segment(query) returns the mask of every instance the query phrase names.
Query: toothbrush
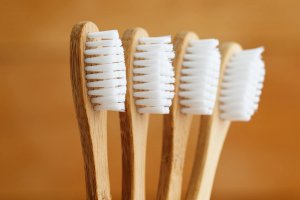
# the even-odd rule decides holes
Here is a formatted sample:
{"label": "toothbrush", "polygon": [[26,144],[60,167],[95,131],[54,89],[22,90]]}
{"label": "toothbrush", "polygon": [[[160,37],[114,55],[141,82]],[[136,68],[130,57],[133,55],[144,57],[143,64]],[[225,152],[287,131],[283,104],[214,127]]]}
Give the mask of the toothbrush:
{"label": "toothbrush", "polygon": [[202,116],[199,135],[196,150],[194,165],[186,198],[188,200],[209,200],[211,195],[212,188],[218,162],[225,139],[231,122],[234,121],[249,121],[256,110],[257,110],[263,84],[265,73],[265,68],[261,56],[263,48],[252,49],[248,50],[242,50],[239,44],[233,43],[225,43],[220,47],[222,58],[220,80],[220,85],[218,91],[218,101],[217,101],[212,115]]}
{"label": "toothbrush", "polygon": [[170,114],[164,116],[164,125],[163,146],[160,176],[157,199],[161,200],[165,199],[172,200],[177,200],[181,199],[182,181],[182,176],[184,164],[186,148],[192,121],[194,115],[211,114],[213,106],[211,102],[215,102],[220,64],[220,54],[217,48],[218,41],[214,39],[198,39],[198,36],[192,32],[181,32],[175,37],[174,42],[176,55],[173,63],[176,72],[175,93]]}
{"label": "toothbrush", "polygon": [[71,80],[72,84],[73,96],[80,132],[82,149],[84,160],[87,197],[88,200],[111,200],[107,152],[107,111],[111,110],[116,111],[124,111],[124,106],[126,87],[126,82],[124,58],[122,44],[120,39],[116,30],[106,31],[99,32],[97,26],[91,22],[80,22],[73,27],[71,35],[70,49]]}
{"label": "toothbrush", "polygon": [[141,200],[145,199],[145,169],[146,155],[147,133],[149,118],[149,114],[168,114],[174,94],[174,73],[171,61],[174,56],[173,49],[170,36],[162,37],[149,37],[147,32],[143,28],[128,29],[124,34],[122,39],[125,51],[125,61],[127,68],[127,91],[125,104],[126,112],[120,114],[123,156],[122,157],[123,167],[122,190],[122,199],[129,200]]}

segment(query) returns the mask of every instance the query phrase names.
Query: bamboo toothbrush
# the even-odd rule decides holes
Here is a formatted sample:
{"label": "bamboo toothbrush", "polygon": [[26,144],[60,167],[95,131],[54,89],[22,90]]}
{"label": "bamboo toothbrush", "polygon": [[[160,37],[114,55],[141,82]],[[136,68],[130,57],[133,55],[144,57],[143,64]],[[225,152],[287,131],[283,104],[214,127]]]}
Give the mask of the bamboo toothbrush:
{"label": "bamboo toothbrush", "polygon": [[122,134],[123,168],[122,193],[122,199],[129,200],[141,200],[145,199],[145,168],[146,156],[147,134],[149,114],[163,114],[168,113],[174,93],[174,74],[171,60],[174,56],[172,43],[170,45],[171,39],[169,36],[163,37],[148,37],[148,33],[144,29],[138,28],[126,30],[122,38],[125,51],[125,60],[127,68],[127,91],[125,105],[126,109],[126,113],[120,113],[121,129]]}
{"label": "bamboo toothbrush", "polygon": [[194,164],[186,199],[189,200],[209,200],[211,195],[212,187],[219,158],[231,121],[249,121],[254,113],[257,109],[259,100],[261,93],[265,72],[264,64],[261,58],[261,53],[263,52],[263,48],[252,49],[248,50],[242,50],[239,44],[233,43],[225,43],[220,47],[222,57],[220,81],[221,83],[218,90],[218,95],[219,101],[217,101],[212,115],[202,116],[200,127],[200,133],[198,139]]}
{"label": "bamboo toothbrush", "polygon": [[177,200],[181,199],[182,181],[182,175],[183,171],[186,147],[192,122],[193,115],[207,114],[211,114],[214,101],[215,101],[220,63],[220,55],[217,47],[219,41],[212,39],[200,40],[196,34],[192,32],[181,32],[175,37],[174,42],[176,55],[173,63],[175,70],[176,77],[175,88],[175,96],[172,105],[170,114],[164,116],[164,125],[163,146],[161,166],[160,177],[157,199]]}
{"label": "bamboo toothbrush", "polygon": [[87,200],[111,200],[109,177],[107,154],[107,110],[124,111],[124,106],[126,87],[124,56],[121,41],[116,30],[99,32],[97,26],[91,22],[80,22],[73,27],[71,35],[70,48],[71,82],[72,81],[73,96],[79,127],[80,128],[82,149],[84,158],[87,196]]}

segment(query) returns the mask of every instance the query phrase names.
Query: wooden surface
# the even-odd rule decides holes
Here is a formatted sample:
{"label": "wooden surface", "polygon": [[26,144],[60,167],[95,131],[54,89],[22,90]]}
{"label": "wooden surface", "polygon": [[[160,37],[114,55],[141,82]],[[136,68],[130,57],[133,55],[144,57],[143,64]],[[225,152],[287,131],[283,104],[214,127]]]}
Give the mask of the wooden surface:
{"label": "wooden surface", "polygon": [[70,40],[70,72],[74,103],[78,121],[80,132],[81,143],[84,161],[86,188],[86,200],[111,200],[108,163],[107,150],[107,111],[94,111],[93,106],[88,95],[86,76],[84,58],[85,60],[84,52],[87,39],[87,34],[90,32],[99,32],[97,25],[91,22],[80,22],[75,24],[72,30]]}
{"label": "wooden surface", "polygon": [[133,87],[134,83],[133,78],[133,73],[134,65],[133,67],[134,56],[139,38],[144,37],[148,37],[147,31],[141,28],[127,29],[122,37],[122,41],[125,53],[125,63],[127,68],[126,72],[127,84],[127,88],[125,106],[126,111],[119,114],[120,118],[122,145],[122,200],[144,200],[146,197],[146,188],[145,184],[146,180],[146,158],[147,142],[149,118],[149,114],[141,114],[137,112],[137,107],[135,104],[134,92]]}
{"label": "wooden surface", "polygon": [[175,37],[173,41],[175,56],[173,63],[175,74],[175,94],[169,114],[164,116],[163,133],[162,151],[160,171],[157,193],[157,200],[177,200],[181,199],[182,186],[183,174],[185,159],[186,149],[189,137],[193,116],[191,115],[183,114],[181,111],[180,99],[179,95],[179,89],[183,57],[185,53],[190,41],[198,39],[197,33],[189,32],[179,32]]}
{"label": "wooden surface", "polygon": [[[191,0],[181,1],[177,0],[127,1],[95,1],[71,0],[33,1],[1,0],[0,27],[0,93],[1,97],[0,110],[0,199],[11,200],[77,200],[85,198],[84,168],[79,135],[72,98],[69,69],[69,36],[73,24],[82,20],[90,20],[95,22],[101,30],[116,28],[120,30],[120,35],[128,28],[140,26],[148,30],[151,36],[173,34],[186,30],[194,31],[202,38],[216,37],[222,41],[237,41],[245,48],[251,48],[264,44],[266,51],[264,55],[267,67],[266,80],[259,111],[249,123],[234,123],[231,127],[218,168],[212,199],[233,200],[300,200],[300,121],[299,117],[300,103],[300,23],[299,0],[209,0]],[[158,180],[162,133],[162,116],[152,116],[150,120],[148,144],[147,173],[147,199],[155,199]],[[119,199],[121,192],[121,138],[117,113],[108,113],[108,138],[110,173],[113,199]],[[188,147],[187,159],[183,183],[185,191],[193,157],[192,151],[195,147],[198,122],[194,121]]]}

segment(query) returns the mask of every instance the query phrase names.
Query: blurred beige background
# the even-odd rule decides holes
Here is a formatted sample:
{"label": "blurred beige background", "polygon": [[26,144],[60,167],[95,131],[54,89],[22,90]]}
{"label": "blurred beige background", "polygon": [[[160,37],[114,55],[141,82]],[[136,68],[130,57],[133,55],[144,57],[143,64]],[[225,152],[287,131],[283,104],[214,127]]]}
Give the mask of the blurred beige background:
{"label": "blurred beige background", "polygon": [[[259,111],[250,123],[234,123],[227,139],[218,170],[212,199],[233,200],[300,200],[300,78],[300,0],[294,0],[160,0],[144,1],[140,0],[114,1],[76,0],[28,1],[1,0],[0,23],[1,27],[0,40],[0,131],[0,199],[7,200],[71,200],[84,199],[85,195],[84,177],[79,135],[72,99],[69,76],[69,35],[73,24],[82,20],[92,20],[102,29],[119,29],[121,35],[125,29],[138,26],[144,27],[153,36],[172,34],[185,30],[196,31],[202,38],[215,37],[223,41],[237,41],[247,48],[264,45],[266,50],[264,55],[267,66],[267,77]],[[148,199],[154,199],[158,176],[161,142],[161,116],[151,118],[148,153],[147,190]],[[109,146],[112,190],[114,199],[120,199],[121,163],[120,135],[118,125],[118,115],[111,112],[109,124]],[[197,130],[197,120],[195,120],[186,163],[185,188],[191,166]]]}

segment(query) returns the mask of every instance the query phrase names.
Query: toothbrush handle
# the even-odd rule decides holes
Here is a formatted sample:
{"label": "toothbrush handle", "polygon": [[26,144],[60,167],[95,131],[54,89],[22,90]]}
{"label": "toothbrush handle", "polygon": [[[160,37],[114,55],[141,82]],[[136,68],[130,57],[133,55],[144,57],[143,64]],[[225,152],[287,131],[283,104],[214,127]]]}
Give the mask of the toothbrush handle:
{"label": "toothbrush handle", "polygon": [[137,108],[135,104],[135,100],[133,96],[133,63],[134,55],[139,38],[148,36],[148,34],[143,28],[136,28],[132,29],[129,29],[123,34],[122,41],[125,52],[126,75],[127,79],[127,88],[125,104],[126,112],[122,112],[119,114],[121,127],[122,147],[122,200],[143,200],[146,198],[145,189],[146,157],[146,152],[148,128],[149,116],[148,114],[140,114],[137,112]]}
{"label": "toothbrush handle", "polygon": [[88,32],[95,32],[99,30],[93,22],[80,22],[73,27],[71,35],[70,46],[70,69],[73,97],[80,132],[82,149],[84,160],[87,200],[111,200],[108,166],[107,151],[107,111],[100,111],[96,112],[94,111],[87,93],[84,65],[84,52],[86,40],[86,36]]}
{"label": "toothbrush handle", "polygon": [[147,134],[148,124],[140,123],[136,123],[133,128],[130,124],[130,117],[125,117],[123,116],[129,113],[120,113],[121,124],[122,152],[122,200],[143,200],[146,198],[145,189],[145,185],[146,177],[145,179],[146,167],[146,160]]}
{"label": "toothbrush handle", "polygon": [[[227,120],[220,119],[219,101],[216,101],[216,103],[213,114],[210,116],[201,116],[200,129],[193,168],[188,190],[186,197],[187,200],[209,200],[210,198],[214,179],[219,159],[228,130],[231,122]],[[220,78],[219,82],[221,83],[222,81],[226,66],[230,59],[233,54],[241,50],[241,46],[236,43],[232,42],[226,42],[228,43],[223,43],[220,47],[222,58],[221,65]],[[221,84],[219,84],[217,99],[219,98],[221,89]]]}
{"label": "toothbrush handle", "polygon": [[175,57],[173,61],[173,64],[175,72],[175,94],[169,114],[164,116],[163,143],[161,163],[157,197],[158,200],[181,200],[183,172],[186,150],[190,130],[193,117],[193,115],[187,114],[183,114],[181,111],[180,99],[179,95],[179,89],[181,73],[183,58],[190,41],[199,38],[196,34],[192,32],[181,32],[177,34],[173,40],[175,53]]}
{"label": "toothbrush handle", "polygon": [[183,118],[181,122],[177,121],[177,123],[175,123],[173,118],[168,115],[164,117],[163,145],[161,163],[160,174],[157,197],[158,200],[181,200],[182,185],[183,173],[187,142],[189,137],[189,130],[191,125],[192,119],[191,115],[187,117]]}
{"label": "toothbrush handle", "polygon": [[[84,159],[85,173],[87,196],[87,200],[111,200],[110,188],[109,171],[108,163],[107,146],[107,112],[100,112],[88,117],[92,117],[94,121],[97,121],[94,126],[88,125],[88,127],[82,123],[79,122],[82,150]],[[82,121],[82,119],[78,119],[78,121]]]}
{"label": "toothbrush handle", "polygon": [[209,200],[211,193],[219,159],[227,133],[229,126],[229,122],[222,122],[218,120],[215,120],[217,123],[220,122],[220,126],[211,126],[211,121],[210,117],[206,116],[202,116],[200,128],[200,135],[199,133],[194,163],[187,195],[187,200]]}

